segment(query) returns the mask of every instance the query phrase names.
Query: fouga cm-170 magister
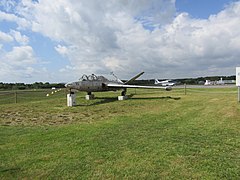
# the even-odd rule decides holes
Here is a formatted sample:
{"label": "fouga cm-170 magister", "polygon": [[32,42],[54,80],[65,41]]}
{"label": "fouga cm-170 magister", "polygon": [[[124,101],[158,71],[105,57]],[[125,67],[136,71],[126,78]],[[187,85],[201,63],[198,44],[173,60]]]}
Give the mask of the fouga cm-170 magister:
{"label": "fouga cm-170 magister", "polygon": [[88,95],[92,95],[92,92],[98,92],[113,91],[122,90],[121,94],[122,96],[126,96],[127,87],[128,88],[136,88],[155,89],[163,89],[169,91],[173,88],[169,87],[155,86],[153,86],[130,85],[131,81],[132,82],[142,75],[145,72],[142,72],[140,73],[129,80],[125,82],[123,82],[119,79],[113,74],[116,79],[117,80],[109,80],[103,76],[97,76],[93,74],[88,76],[87,75],[83,75],[79,80],[80,81],[72,82],[65,84],[65,87],[69,89],[70,91],[73,90],[83,91],[87,92]]}

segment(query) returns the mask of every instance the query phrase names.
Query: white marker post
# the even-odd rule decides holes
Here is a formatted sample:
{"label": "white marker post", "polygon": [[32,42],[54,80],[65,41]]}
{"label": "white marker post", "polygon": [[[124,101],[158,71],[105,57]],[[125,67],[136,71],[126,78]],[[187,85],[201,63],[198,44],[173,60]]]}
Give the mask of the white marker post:
{"label": "white marker post", "polygon": [[240,102],[240,67],[236,67],[236,85],[238,88],[238,102]]}
{"label": "white marker post", "polygon": [[68,94],[67,95],[67,106],[69,107],[76,106],[76,94],[72,92]]}

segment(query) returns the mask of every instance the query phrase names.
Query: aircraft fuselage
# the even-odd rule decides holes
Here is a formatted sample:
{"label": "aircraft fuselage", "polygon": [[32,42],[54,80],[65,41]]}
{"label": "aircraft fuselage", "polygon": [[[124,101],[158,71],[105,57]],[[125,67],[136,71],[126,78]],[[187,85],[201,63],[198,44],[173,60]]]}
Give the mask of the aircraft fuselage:
{"label": "aircraft fuselage", "polygon": [[90,92],[97,92],[112,91],[116,91],[121,89],[123,88],[112,88],[105,86],[107,85],[105,84],[109,82],[93,81],[78,81],[74,82],[66,84],[66,88],[67,87],[71,89],[75,89],[80,91],[84,91],[89,93]]}

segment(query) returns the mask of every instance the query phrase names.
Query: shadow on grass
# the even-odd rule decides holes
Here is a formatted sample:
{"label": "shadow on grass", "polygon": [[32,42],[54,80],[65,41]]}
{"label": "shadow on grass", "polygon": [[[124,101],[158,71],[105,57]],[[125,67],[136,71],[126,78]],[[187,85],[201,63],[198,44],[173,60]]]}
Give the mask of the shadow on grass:
{"label": "shadow on grass", "polygon": [[150,99],[148,100],[153,100],[156,99],[154,100],[159,99],[168,99],[179,100],[182,98],[180,97],[175,97],[167,96],[163,96],[161,97],[145,97],[133,98],[133,100],[145,100]]}
{"label": "shadow on grass", "polygon": [[[95,100],[99,100],[98,101],[87,104],[79,104],[75,106],[93,106],[102,104],[111,103],[119,100],[118,99],[117,97],[95,97]],[[132,94],[128,95],[129,100],[152,100],[161,99],[159,100],[168,99],[179,100],[182,98],[180,97],[173,97],[169,96],[157,97],[147,97],[131,98],[136,94]],[[91,102],[91,101],[92,100],[88,101]]]}
{"label": "shadow on grass", "polygon": [[13,168],[9,168],[3,169],[5,168],[1,169],[0,168],[0,172],[3,173],[15,173],[20,171],[22,169],[18,167],[11,167]]}
{"label": "shadow on grass", "polygon": [[[99,100],[99,101],[91,103],[92,104],[78,104],[75,106],[93,106],[103,104],[109,103],[113,102],[118,101],[117,97],[113,98],[115,97],[95,97],[95,100]],[[90,102],[93,100],[88,101]]]}

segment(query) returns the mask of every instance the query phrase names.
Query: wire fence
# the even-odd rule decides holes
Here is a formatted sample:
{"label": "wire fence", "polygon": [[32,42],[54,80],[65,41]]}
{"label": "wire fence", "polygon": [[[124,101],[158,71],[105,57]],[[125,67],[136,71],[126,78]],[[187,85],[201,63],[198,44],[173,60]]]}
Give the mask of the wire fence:
{"label": "wire fence", "polygon": [[49,90],[38,90],[20,91],[0,91],[0,105],[3,104],[21,103],[33,101],[38,101],[47,100],[50,98],[55,98],[64,97],[65,95],[65,91],[61,89],[55,90],[51,90],[47,89]]}

